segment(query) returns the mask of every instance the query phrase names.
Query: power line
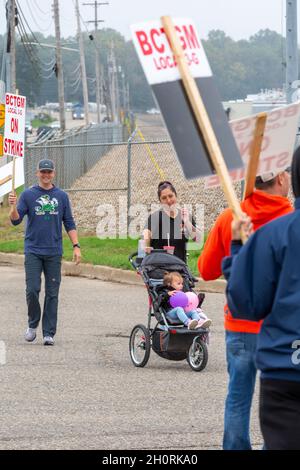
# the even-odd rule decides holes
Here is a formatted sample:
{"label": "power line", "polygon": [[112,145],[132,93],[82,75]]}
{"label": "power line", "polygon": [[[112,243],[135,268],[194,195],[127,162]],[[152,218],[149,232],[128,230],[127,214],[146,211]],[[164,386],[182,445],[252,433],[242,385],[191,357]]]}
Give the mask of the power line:
{"label": "power line", "polygon": [[44,12],[40,7],[36,1],[37,0],[33,0],[36,7],[43,15],[48,16],[49,16],[49,12]]}
{"label": "power line", "polygon": [[41,71],[39,67],[39,65],[32,54],[30,49],[26,46],[23,36],[18,26],[19,34],[20,34],[20,38],[25,50],[25,52],[33,68],[39,77],[41,75]]}
{"label": "power line", "polygon": [[49,30],[52,23],[52,19],[47,28],[44,28],[40,26],[37,22],[35,18],[35,16],[32,11],[30,4],[28,0],[26,0],[27,5],[32,19],[36,26],[37,26],[38,30],[44,31],[44,32]]}
{"label": "power line", "polygon": [[32,60],[32,56],[29,51],[25,44],[22,35],[21,38],[21,42],[22,42],[24,46],[25,52],[27,56],[35,71],[38,75],[39,76],[41,76],[41,72],[40,71],[37,67],[37,64]]}
{"label": "power line", "polygon": [[32,46],[32,41],[29,37],[23,22],[23,18],[29,30],[31,35],[39,46],[41,47],[41,44],[31,29],[22,10],[18,1],[17,1],[18,13],[20,12],[21,15],[18,14],[18,20],[21,26],[21,33],[18,27],[20,35],[25,37],[25,42],[23,39],[22,42],[26,50],[28,56],[32,64],[36,66],[35,68],[36,72],[38,67],[38,72],[41,77],[45,79],[49,79],[53,74],[45,75],[41,72],[48,72],[52,69],[54,73],[55,57],[49,62],[45,62],[37,55],[35,50]]}
{"label": "power line", "polygon": [[39,56],[39,60],[46,66],[42,68],[44,69],[42,70],[47,71],[51,69],[52,69],[55,63],[55,57],[52,57],[51,61],[50,62],[46,62],[42,61],[41,60]]}
{"label": "power line", "polygon": [[[96,91],[97,113],[97,122],[100,123],[101,117],[100,109],[101,105],[101,75],[100,71],[99,50],[95,45],[95,59],[96,85]],[[89,21],[86,23],[94,23],[95,38],[97,41],[97,35],[98,23],[104,20],[98,20],[98,6],[105,5],[109,5],[109,2],[98,2],[96,0],[92,3],[83,3],[84,6],[94,6],[94,10],[95,18],[93,21]],[[92,41],[94,38],[90,33],[89,37]]]}
{"label": "power line", "polygon": [[79,80],[76,86],[69,85],[71,86],[71,88],[70,92],[73,94],[75,94],[78,90],[81,83],[81,80]]}
{"label": "power line", "polygon": [[27,42],[27,46],[28,45],[34,61],[38,61],[38,60],[34,51],[31,46],[31,42],[27,32],[21,16],[19,14],[18,17],[18,21],[17,28],[22,39],[24,35]]}
{"label": "power line", "polygon": [[[22,10],[18,1],[18,0],[17,1],[18,13],[21,12],[21,15],[18,14],[18,20],[19,20],[22,26],[23,32],[23,33],[30,48],[31,52],[34,57],[36,57],[36,53],[35,53],[34,49],[32,49],[31,45],[32,41],[30,41],[26,28],[23,22],[23,20],[24,20],[29,30],[31,35],[36,42],[40,45],[39,41],[31,29]],[[46,66],[45,70],[43,71],[48,71],[47,66],[48,68],[49,64],[42,61],[40,57],[39,58],[38,56],[36,60],[40,62],[39,67],[41,64]],[[25,43],[24,41],[24,45],[25,47]]]}
{"label": "power line", "polygon": [[[25,52],[29,60],[38,76],[46,80],[50,79],[55,71],[55,59],[53,58],[51,62],[47,63],[47,67],[42,67],[43,62],[37,54],[34,48],[32,48],[32,42],[29,37],[22,19],[23,14],[21,8],[20,11],[22,16],[18,15],[18,29],[23,47],[24,45]],[[31,30],[25,18],[27,27],[29,28],[32,34],[36,41],[38,41],[34,34]],[[51,70],[53,71],[49,74],[45,75],[45,73]],[[37,44],[40,45],[39,41]]]}
{"label": "power line", "polygon": [[[19,0],[16,0],[16,1],[18,12],[20,12],[23,20],[24,20],[32,36],[37,43],[38,41],[38,40],[35,35],[32,31],[30,27],[22,10],[18,1]],[[20,19],[20,15],[18,15],[18,19]]]}
{"label": "power line", "polygon": [[79,74],[77,70],[77,76],[73,82],[70,78],[69,82],[72,87],[72,85],[74,86],[78,84],[79,81],[80,83],[81,79],[81,75],[79,71]]}

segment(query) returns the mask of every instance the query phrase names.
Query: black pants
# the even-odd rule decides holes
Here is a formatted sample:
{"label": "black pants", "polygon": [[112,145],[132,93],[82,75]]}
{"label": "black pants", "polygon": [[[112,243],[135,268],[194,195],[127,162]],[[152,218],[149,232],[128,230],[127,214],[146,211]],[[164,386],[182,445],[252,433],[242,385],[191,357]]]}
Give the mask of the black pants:
{"label": "black pants", "polygon": [[300,450],[300,382],[280,380],[261,379],[260,388],[260,423],[266,449],[269,450]]}

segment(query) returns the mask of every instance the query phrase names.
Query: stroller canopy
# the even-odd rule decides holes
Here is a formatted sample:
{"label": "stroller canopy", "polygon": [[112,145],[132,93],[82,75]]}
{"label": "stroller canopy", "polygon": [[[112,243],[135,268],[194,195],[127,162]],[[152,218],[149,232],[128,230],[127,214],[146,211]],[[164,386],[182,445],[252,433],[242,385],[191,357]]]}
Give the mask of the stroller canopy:
{"label": "stroller canopy", "polygon": [[140,271],[155,279],[161,279],[166,271],[177,271],[185,277],[194,282],[194,278],[184,261],[177,257],[173,255],[163,252],[158,253],[154,252],[146,256],[143,260],[140,267]]}

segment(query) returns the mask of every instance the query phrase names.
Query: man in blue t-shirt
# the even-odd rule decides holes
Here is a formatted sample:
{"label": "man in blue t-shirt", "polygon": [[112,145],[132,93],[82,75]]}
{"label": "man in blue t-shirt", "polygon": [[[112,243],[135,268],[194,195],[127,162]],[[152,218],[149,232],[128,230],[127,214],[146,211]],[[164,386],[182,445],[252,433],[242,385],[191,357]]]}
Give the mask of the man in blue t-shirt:
{"label": "man in blue t-shirt", "polygon": [[58,296],[61,279],[62,237],[62,223],[73,245],[74,253],[74,260],[77,265],[80,261],[81,255],[75,223],[73,218],[69,199],[67,194],[53,184],[55,173],[54,161],[46,159],[39,161],[37,172],[38,184],[24,191],[17,202],[17,196],[13,193],[9,193],[9,203],[11,207],[9,216],[13,225],[19,225],[27,215],[24,250],[25,254],[26,294],[28,309],[28,327],[25,334],[26,341],[33,342],[36,337],[36,332],[41,316],[41,309],[39,301],[39,295],[41,287],[41,274],[44,273],[45,281],[45,297],[42,321],[43,337],[43,345],[53,345],[56,331],[57,319]]}

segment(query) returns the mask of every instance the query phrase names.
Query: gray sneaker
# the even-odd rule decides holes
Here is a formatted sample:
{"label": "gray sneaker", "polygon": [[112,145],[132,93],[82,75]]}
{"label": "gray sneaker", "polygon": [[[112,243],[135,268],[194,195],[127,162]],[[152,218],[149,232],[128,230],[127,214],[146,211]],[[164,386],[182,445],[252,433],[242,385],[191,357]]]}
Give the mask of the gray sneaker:
{"label": "gray sneaker", "polygon": [[43,344],[46,346],[53,346],[54,344],[54,339],[50,336],[44,336],[43,340]]}
{"label": "gray sneaker", "polygon": [[36,329],[34,328],[27,328],[27,329],[24,336],[26,341],[31,342],[33,342],[36,338]]}

